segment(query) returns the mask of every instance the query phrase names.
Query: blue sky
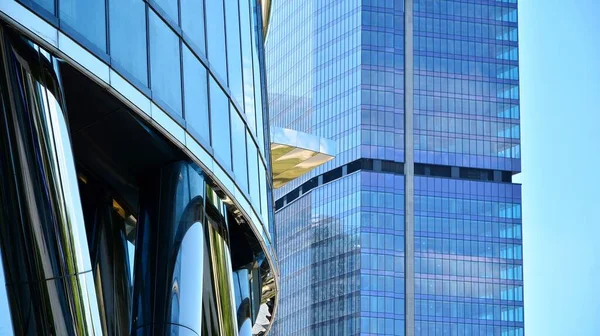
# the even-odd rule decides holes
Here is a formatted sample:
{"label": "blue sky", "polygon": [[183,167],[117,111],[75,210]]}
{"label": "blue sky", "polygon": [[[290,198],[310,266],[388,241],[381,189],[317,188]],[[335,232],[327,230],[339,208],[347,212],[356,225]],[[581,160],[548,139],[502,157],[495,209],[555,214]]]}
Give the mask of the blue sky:
{"label": "blue sky", "polygon": [[523,184],[523,198],[525,285],[525,316],[526,336],[600,335],[600,98],[600,0],[520,0],[520,58],[523,173],[516,179]]}

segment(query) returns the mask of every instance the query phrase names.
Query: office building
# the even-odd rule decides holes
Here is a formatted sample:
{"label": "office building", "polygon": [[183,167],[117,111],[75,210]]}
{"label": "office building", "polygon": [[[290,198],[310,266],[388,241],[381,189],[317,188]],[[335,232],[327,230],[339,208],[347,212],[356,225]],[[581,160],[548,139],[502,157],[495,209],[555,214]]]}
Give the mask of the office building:
{"label": "office building", "polygon": [[309,335],[476,335],[520,336],[524,334],[521,199],[521,186],[511,180],[521,170],[519,96],[517,0],[417,0],[295,1],[274,0],[265,45],[271,127],[285,127],[337,142],[337,154],[335,159],[275,190],[276,247],[281,273],[281,294],[274,334],[280,336]]}
{"label": "office building", "polygon": [[0,249],[2,257],[0,301],[0,335],[262,335],[268,333],[277,309],[278,269],[273,240],[272,183],[266,101],[263,44],[263,4],[255,0],[1,0],[0,5]]}

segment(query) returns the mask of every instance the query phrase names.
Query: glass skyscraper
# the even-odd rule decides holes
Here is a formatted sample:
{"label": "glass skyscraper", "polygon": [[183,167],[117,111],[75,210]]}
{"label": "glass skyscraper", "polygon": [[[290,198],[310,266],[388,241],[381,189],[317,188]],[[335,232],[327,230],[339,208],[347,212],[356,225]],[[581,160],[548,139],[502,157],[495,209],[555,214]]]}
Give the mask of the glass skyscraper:
{"label": "glass skyscraper", "polygon": [[263,12],[267,14],[268,1],[252,0],[0,0],[0,335],[263,335],[269,332],[277,310],[279,269],[274,249],[270,142],[265,85]]}
{"label": "glass skyscraper", "polygon": [[511,180],[521,170],[520,151],[517,0],[398,0],[294,1],[274,0],[265,47],[271,126],[291,128],[337,141],[338,153],[334,160],[275,190],[276,247],[281,271],[281,292],[278,316],[273,329],[275,335],[462,335],[519,336],[524,334],[521,208],[521,186]]}

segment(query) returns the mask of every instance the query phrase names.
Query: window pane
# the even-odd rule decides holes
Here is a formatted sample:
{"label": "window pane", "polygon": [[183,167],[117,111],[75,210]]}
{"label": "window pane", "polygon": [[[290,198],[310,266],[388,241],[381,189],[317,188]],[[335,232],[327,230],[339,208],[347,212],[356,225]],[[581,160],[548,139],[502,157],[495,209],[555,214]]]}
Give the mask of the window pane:
{"label": "window pane", "polygon": [[243,102],[248,126],[252,132],[256,131],[255,111],[254,102],[254,90],[252,45],[251,32],[252,27],[250,17],[250,9],[248,0],[239,1],[240,7],[241,42],[242,48],[243,83],[244,91],[244,100]]}
{"label": "window pane", "polygon": [[226,10],[227,47],[228,61],[229,86],[233,97],[239,104],[243,104],[242,75],[241,62],[242,64],[240,45],[239,8],[238,0],[225,0]]}
{"label": "window pane", "polygon": [[151,73],[151,79],[153,98],[157,98],[168,106],[177,114],[181,116],[181,86],[180,63],[179,40],[173,31],[152,11],[150,11],[150,51]]}
{"label": "window pane", "polygon": [[210,76],[210,105],[212,138],[212,145],[215,155],[224,166],[226,169],[232,170],[231,163],[230,129],[229,120],[229,103],[227,97],[213,78]]}
{"label": "window pane", "polygon": [[266,215],[268,210],[267,207],[267,190],[266,186],[267,180],[265,168],[261,161],[259,159],[258,163],[259,169],[260,192],[261,208],[260,212],[264,215]]}
{"label": "window pane", "polygon": [[245,126],[240,115],[235,110],[231,105],[231,126],[232,142],[233,164],[233,169],[236,181],[244,192],[248,192],[247,160],[245,130]]}
{"label": "window pane", "polygon": [[177,0],[154,0],[166,14],[173,22],[178,23],[178,7]]}
{"label": "window pane", "polygon": [[[252,24],[251,28],[253,45],[254,49],[253,57],[254,75],[255,100],[256,130],[256,134],[259,145],[259,149],[264,155],[263,117],[261,81],[259,59],[257,50],[260,48],[259,43],[260,39],[257,33],[258,21],[256,14],[256,7],[253,7],[251,11]],[[252,1],[252,6],[255,6],[256,1]]]}
{"label": "window pane", "polygon": [[60,19],[83,37],[100,49],[102,52],[106,52],[106,38],[105,5],[105,0],[91,0],[87,1],[75,0],[61,0],[60,5]]}
{"label": "window pane", "polygon": [[110,33],[110,51],[112,59],[114,60],[129,73],[143,84],[147,86],[147,61],[146,38],[146,26],[145,3],[138,0],[110,0],[109,5]]}
{"label": "window pane", "polygon": [[260,209],[260,192],[259,185],[258,160],[257,150],[255,144],[250,140],[251,138],[250,134],[247,131],[248,147],[247,145],[248,163],[248,177],[251,201],[258,210]]}
{"label": "window pane", "polygon": [[214,68],[221,80],[227,81],[227,72],[225,42],[224,14],[223,9],[223,0],[211,0],[206,2],[206,9],[208,49],[208,59],[210,63]]}
{"label": "window pane", "polygon": [[185,119],[188,125],[192,127],[194,131],[208,143],[210,139],[208,109],[207,78],[206,69],[187,47],[183,47],[183,55],[184,69],[183,73],[184,79],[184,87]]}
{"label": "window pane", "polygon": [[205,48],[204,4],[204,0],[181,0],[181,24],[183,32],[187,38],[189,38],[196,48],[197,48],[204,54],[206,53]]}
{"label": "window pane", "polygon": [[54,1],[55,0],[33,0],[33,2],[39,5],[46,10],[52,14],[55,14]]}

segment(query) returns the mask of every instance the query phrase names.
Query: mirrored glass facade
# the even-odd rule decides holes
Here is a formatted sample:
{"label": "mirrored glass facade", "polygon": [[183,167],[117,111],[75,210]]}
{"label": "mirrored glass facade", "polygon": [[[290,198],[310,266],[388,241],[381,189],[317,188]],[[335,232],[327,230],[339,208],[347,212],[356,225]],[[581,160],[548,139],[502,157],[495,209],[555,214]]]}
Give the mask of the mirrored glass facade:
{"label": "mirrored glass facade", "polygon": [[[8,115],[23,110],[33,113],[58,113],[64,123],[60,133],[73,148],[39,149],[42,153],[57,153],[59,163],[66,157],[69,179],[75,180],[74,207],[84,213],[77,232],[90,239],[79,251],[83,257],[112,250],[116,256],[94,260],[78,269],[68,269],[75,289],[88,292],[86,299],[99,301],[98,307],[73,302],[73,307],[90,311],[65,311],[63,319],[88,317],[62,330],[58,315],[31,317],[32,325],[41,326],[55,317],[56,328],[49,333],[66,334],[82,326],[103,334],[189,332],[231,335],[241,333],[236,323],[237,309],[244,309],[244,334],[259,334],[264,328],[253,329],[261,303],[272,313],[276,312],[278,268],[274,252],[269,142],[264,65],[262,12],[259,0],[106,0],[96,1],[53,0],[6,0],[0,2],[0,41],[2,45],[2,96],[26,90],[18,86],[32,82],[31,97],[3,98],[2,113]],[[26,307],[16,299],[26,297],[25,292],[7,293],[15,333],[19,334],[30,316],[18,316]],[[3,162],[18,162],[10,132],[1,132]],[[0,230],[5,271],[14,266],[15,256],[4,253],[11,230]],[[216,295],[213,302],[191,303],[199,294],[197,284],[213,282],[203,289]],[[126,269],[117,289],[106,287],[105,283],[117,269]],[[185,268],[192,255],[202,249],[206,260],[198,261],[196,273]],[[98,275],[90,272],[107,266],[115,257],[121,263]],[[164,258],[165,264],[152,267],[131,266]],[[2,225],[21,216],[3,211]],[[61,218],[48,214],[63,207],[53,204],[40,217]],[[157,249],[178,255],[176,262],[158,254]],[[175,326],[153,331],[149,325],[163,323]],[[97,298],[88,291],[105,292],[120,294]],[[200,324],[189,316],[199,316],[197,309],[207,313]],[[0,325],[10,329],[9,316],[3,313]],[[174,204],[157,200],[162,191]],[[107,199],[92,198],[95,190]],[[21,189],[15,187],[15,197],[22,196]],[[51,102],[49,96],[44,90],[54,90]],[[2,277],[8,283],[20,280]],[[14,196],[7,191],[2,200]],[[204,329],[210,323],[219,327]],[[64,274],[49,274],[48,279]],[[147,226],[145,232],[135,225]],[[165,321],[152,320],[160,315]],[[190,298],[178,297],[190,292]],[[51,223],[58,228],[65,223]],[[156,225],[158,221],[172,224]]]}
{"label": "mirrored glass facade", "polygon": [[[282,271],[280,314],[273,329],[277,335],[520,335],[524,334],[521,217],[521,186],[512,182],[512,176],[520,172],[520,139],[517,0],[364,0],[360,1],[274,1],[265,48],[271,125],[310,133],[336,141],[340,152],[334,160],[276,190],[277,249]],[[331,223],[325,233],[319,230],[322,217]],[[344,242],[342,233],[351,234],[351,243]]]}

